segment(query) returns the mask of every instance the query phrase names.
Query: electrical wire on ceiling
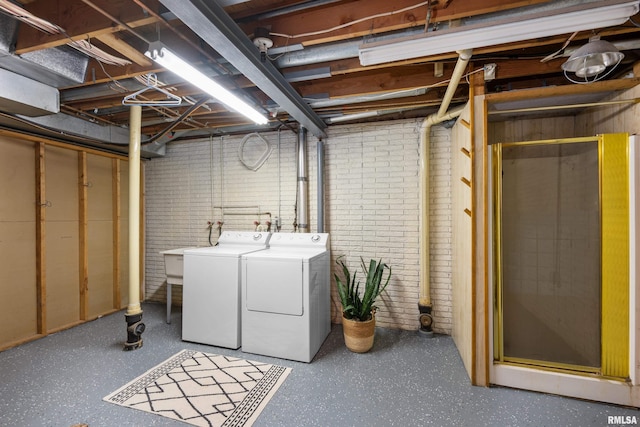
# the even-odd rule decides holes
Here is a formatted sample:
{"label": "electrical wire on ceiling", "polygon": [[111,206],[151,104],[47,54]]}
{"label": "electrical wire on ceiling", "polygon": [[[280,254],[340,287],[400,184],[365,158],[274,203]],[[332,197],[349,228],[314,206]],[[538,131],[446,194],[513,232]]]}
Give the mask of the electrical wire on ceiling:
{"label": "electrical wire on ceiling", "polygon": [[270,35],[290,39],[299,38],[324,34],[354,25],[359,23],[378,18],[390,16],[397,14],[406,12],[423,6],[430,5],[431,1],[430,0],[400,9],[368,16],[344,23],[343,24],[322,30],[294,35],[291,35],[271,32]]}
{"label": "electrical wire on ceiling", "polygon": [[88,40],[74,40],[67,34],[63,28],[57,25],[36,16],[25,9],[7,0],[0,0],[0,11],[38,30],[51,35],[55,35],[59,34],[63,35],[71,40],[67,45],[93,58],[102,63],[113,65],[122,66],[131,64],[131,61],[112,55],[93,45]]}
{"label": "electrical wire on ceiling", "polygon": [[62,32],[62,29],[58,26],[36,16],[19,6],[7,0],[0,0],[0,11],[25,23],[36,29],[49,34],[58,34]]}
{"label": "electrical wire on ceiling", "polygon": [[561,48],[557,51],[551,54],[540,60],[540,62],[544,63],[561,56],[566,48],[569,44],[575,37],[578,33],[576,30],[568,39],[567,39]]}
{"label": "electrical wire on ceiling", "polygon": [[132,63],[131,61],[110,54],[95,46],[91,44],[89,40],[75,40],[66,44],[77,50],[101,62],[109,65],[122,66],[128,65]]}

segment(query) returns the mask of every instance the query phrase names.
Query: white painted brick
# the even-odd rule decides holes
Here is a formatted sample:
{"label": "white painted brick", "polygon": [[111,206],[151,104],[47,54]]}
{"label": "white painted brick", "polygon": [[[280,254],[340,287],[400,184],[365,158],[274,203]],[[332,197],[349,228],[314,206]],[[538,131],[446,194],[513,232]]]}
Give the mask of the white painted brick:
{"label": "white painted brick", "polygon": [[[328,129],[328,137],[325,141],[325,193],[326,197],[325,228],[331,234],[332,268],[336,257],[344,254],[349,265],[359,268],[359,257],[382,259],[393,266],[392,282],[379,304],[378,326],[414,330],[418,328],[420,183],[419,178],[419,120],[397,121],[335,126]],[[281,216],[283,231],[292,231],[296,193],[296,135],[283,130],[280,134],[280,150],[277,149],[278,133],[263,133],[274,150],[261,169],[254,172],[245,168],[238,159],[237,148],[243,136],[228,136],[168,145],[166,157],[151,160],[146,165],[146,296],[148,300],[164,302],[166,295],[163,258],[157,253],[166,249],[195,245],[208,245],[207,221],[224,220],[224,229],[251,230],[254,220],[265,220],[267,215],[230,215],[233,209],[222,210],[220,206],[254,206],[265,212]],[[430,234],[429,238],[434,331],[450,334],[452,321],[451,304],[451,191],[450,130],[435,125],[432,129],[429,163]],[[308,159],[310,215],[312,231],[316,228],[315,138],[309,137]],[[341,313],[334,283],[332,283],[332,315],[335,322],[340,321]],[[174,286],[173,301],[181,303],[181,288]]]}

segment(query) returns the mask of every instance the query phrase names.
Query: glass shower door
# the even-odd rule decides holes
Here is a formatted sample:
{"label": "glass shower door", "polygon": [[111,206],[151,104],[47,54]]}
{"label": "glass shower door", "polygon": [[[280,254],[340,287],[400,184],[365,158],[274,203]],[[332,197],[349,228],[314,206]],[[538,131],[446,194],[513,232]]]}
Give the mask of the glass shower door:
{"label": "glass shower door", "polygon": [[599,152],[597,139],[587,142],[571,143],[509,144],[499,147],[500,193],[499,217],[500,287],[497,300],[500,307],[497,355],[501,361],[597,373],[601,365],[601,232]]}

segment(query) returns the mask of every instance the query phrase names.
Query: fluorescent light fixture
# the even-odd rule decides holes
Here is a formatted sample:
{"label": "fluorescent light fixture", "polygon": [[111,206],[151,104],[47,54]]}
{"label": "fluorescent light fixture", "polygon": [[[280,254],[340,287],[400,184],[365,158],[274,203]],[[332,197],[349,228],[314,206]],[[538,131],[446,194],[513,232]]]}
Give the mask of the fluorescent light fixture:
{"label": "fluorescent light fixture", "polygon": [[497,45],[550,36],[619,25],[624,23],[639,11],[638,0],[614,0],[610,1],[597,1],[533,13],[527,13],[488,23],[478,23],[396,40],[392,42],[380,42],[361,45],[359,51],[360,63],[365,66],[452,52],[464,49],[470,49]]}
{"label": "fluorescent light fixture", "polygon": [[264,124],[268,123],[268,119],[248,104],[229,91],[177,56],[159,42],[149,44],[149,48],[145,55],[166,69],[176,74],[188,82],[199,88],[210,95],[229,108],[243,115],[258,124]]}

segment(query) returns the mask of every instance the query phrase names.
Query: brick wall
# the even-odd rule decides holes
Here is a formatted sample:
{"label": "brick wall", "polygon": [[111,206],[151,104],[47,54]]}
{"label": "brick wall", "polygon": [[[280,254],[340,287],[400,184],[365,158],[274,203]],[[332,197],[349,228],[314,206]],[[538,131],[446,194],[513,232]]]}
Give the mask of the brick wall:
{"label": "brick wall", "polygon": [[[419,267],[419,120],[404,120],[372,124],[332,126],[325,143],[325,231],[331,234],[332,259],[343,254],[350,267],[359,267],[359,257],[381,259],[393,267],[393,277],[387,293],[379,302],[378,325],[411,330],[418,329]],[[293,231],[296,195],[296,135],[289,131],[262,133],[274,151],[258,171],[249,170],[239,161],[238,148],[244,136],[215,137],[194,142],[168,144],[166,157],[149,161],[146,167],[147,246],[146,261],[146,299],[165,302],[164,263],[159,251],[180,247],[208,245],[207,221],[224,221],[224,230],[252,230],[255,222],[280,217],[283,231]],[[431,234],[431,276],[436,332],[449,333],[451,328],[451,298],[450,131],[438,126],[432,128],[432,145],[430,162]],[[316,138],[310,135],[308,141],[309,208],[311,230],[316,231]],[[250,161],[256,158],[259,147],[257,140],[251,139],[245,144],[244,156]],[[332,282],[332,316],[335,323],[340,319],[339,302]],[[181,288],[174,287],[174,301],[180,303]],[[214,229],[212,243],[218,237]]]}

